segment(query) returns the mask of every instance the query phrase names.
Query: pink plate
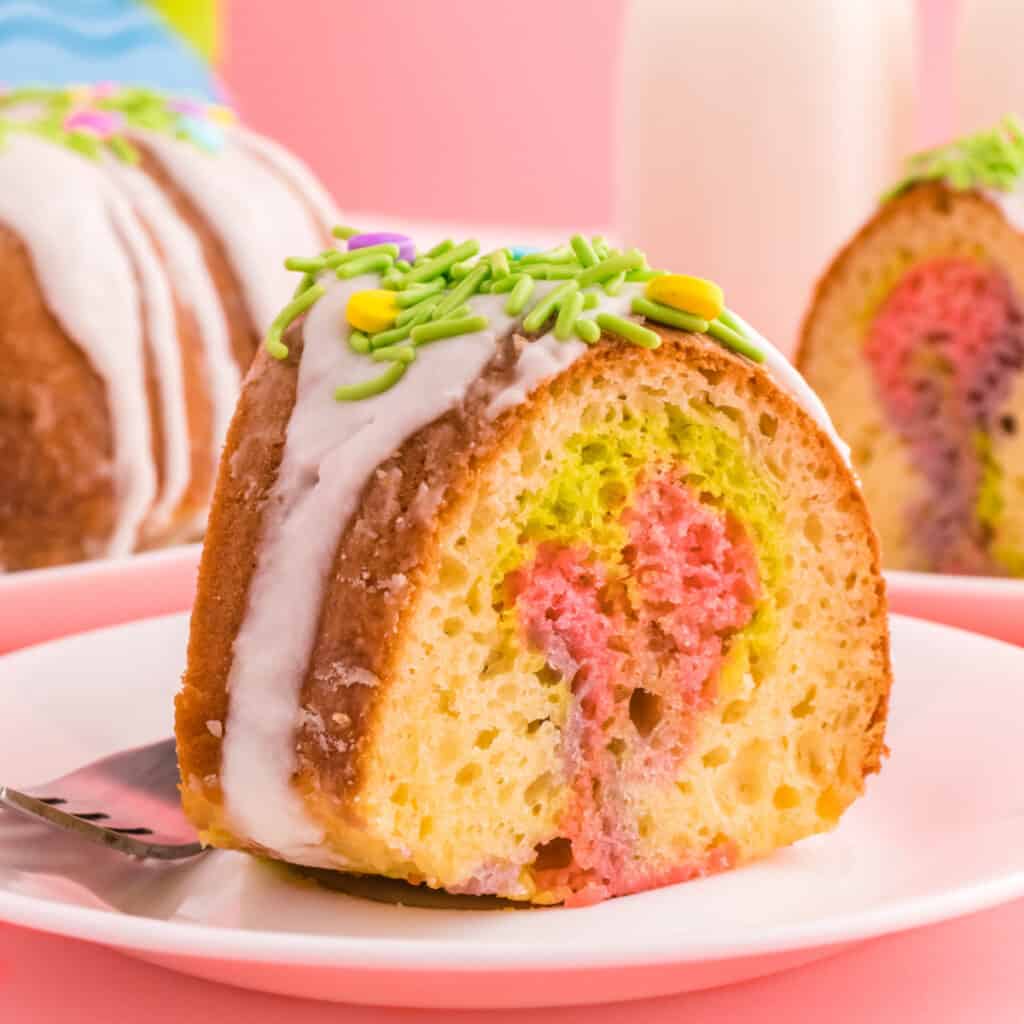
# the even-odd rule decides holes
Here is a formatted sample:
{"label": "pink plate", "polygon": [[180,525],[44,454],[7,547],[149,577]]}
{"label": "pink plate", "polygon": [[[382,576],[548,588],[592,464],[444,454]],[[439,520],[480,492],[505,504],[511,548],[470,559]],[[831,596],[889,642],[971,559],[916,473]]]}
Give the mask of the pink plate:
{"label": "pink plate", "polygon": [[189,609],[192,603],[201,544],[191,544],[114,559],[99,560],[49,568],[0,575],[0,653],[74,633],[142,618]]}
{"label": "pink plate", "polygon": [[965,629],[1024,646],[1024,581],[1004,578],[956,576],[904,571],[886,571],[890,611]]}

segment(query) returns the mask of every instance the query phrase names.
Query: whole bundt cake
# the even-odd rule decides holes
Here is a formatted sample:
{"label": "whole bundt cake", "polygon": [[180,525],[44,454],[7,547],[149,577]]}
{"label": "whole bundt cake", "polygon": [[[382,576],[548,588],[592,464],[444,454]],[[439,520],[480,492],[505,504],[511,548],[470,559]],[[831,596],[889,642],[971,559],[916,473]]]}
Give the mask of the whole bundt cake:
{"label": "whole bundt cake", "polygon": [[197,537],[203,528],[219,452],[243,375],[259,342],[292,287],[280,261],[294,249],[328,246],[335,215],[330,199],[305,167],[279,147],[239,127],[226,109],[137,89],[94,86],[67,90],[17,89],[0,95],[0,342],[6,357],[0,387],[0,571],[40,567]]}

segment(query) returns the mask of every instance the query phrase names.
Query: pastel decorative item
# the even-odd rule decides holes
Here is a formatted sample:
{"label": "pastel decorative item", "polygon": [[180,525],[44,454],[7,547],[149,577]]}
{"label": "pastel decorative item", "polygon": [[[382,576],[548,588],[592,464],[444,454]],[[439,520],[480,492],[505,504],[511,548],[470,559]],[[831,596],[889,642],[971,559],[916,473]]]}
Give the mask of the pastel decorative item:
{"label": "pastel decorative item", "polygon": [[398,258],[411,263],[415,258],[416,252],[413,240],[404,234],[388,232],[376,232],[350,236],[347,240],[348,249],[352,250],[389,243],[398,244]]}
{"label": "pastel decorative item", "polygon": [[6,454],[0,481],[0,569],[13,572],[194,540],[203,531],[215,464],[248,361],[292,292],[291,275],[281,265],[285,247],[323,248],[331,243],[334,204],[308,170],[290,154],[239,126],[213,122],[206,102],[175,99],[149,89],[104,86],[57,89],[18,87],[0,94],[0,270],[7,298],[0,310],[0,342],[5,352],[5,372],[0,377],[0,446]]}
{"label": "pastel decorative item", "polygon": [[784,349],[792,352],[805,297],[804,288],[894,175],[911,134],[913,0],[859,4],[838,0],[802,1],[786,4],[752,4],[744,0],[691,3],[674,0],[628,0],[619,85],[616,230],[619,236],[645,248],[655,266],[703,266],[714,280],[728,281],[731,300]]}
{"label": "pastel decorative item", "polygon": [[717,319],[725,309],[723,292],[715,283],[687,275],[667,274],[652,279],[645,288],[645,293],[648,298],[681,311],[690,313],[709,321]]}
{"label": "pastel decorative item", "polygon": [[886,193],[875,215],[836,257],[819,284],[807,317],[799,357],[801,366],[827,402],[852,449],[890,568],[946,573],[1024,577],[1024,504],[1020,500],[1024,461],[1024,126],[1009,116],[994,127],[918,154],[908,161],[905,175]]}
{"label": "pastel decorative item", "polygon": [[382,332],[393,326],[399,311],[394,292],[380,289],[374,289],[355,293],[350,298],[346,307],[346,316],[349,324],[358,330],[371,334]]}
{"label": "pastel decorative item", "polygon": [[[722,871],[835,824],[880,762],[889,681],[884,595],[873,535],[841,445],[819,401],[781,354],[729,309],[708,321],[644,297],[659,275],[642,252],[582,234],[536,253],[447,239],[402,267],[397,244],[345,228],[334,233],[367,246],[288,259],[299,284],[266,338],[270,358],[257,360],[240,399],[206,536],[177,725],[185,807],[207,842],[311,866],[396,877],[455,892],[578,906]],[[686,293],[704,301],[721,293],[704,281]],[[681,315],[701,330],[674,327]]]}
{"label": "pastel decorative item", "polygon": [[164,0],[149,4],[136,0],[106,0],[102,3],[25,3],[20,0],[0,0],[0,80],[8,84],[57,86],[102,79],[191,94],[198,97],[215,97],[219,90],[208,63],[216,54],[218,5],[212,0]]}

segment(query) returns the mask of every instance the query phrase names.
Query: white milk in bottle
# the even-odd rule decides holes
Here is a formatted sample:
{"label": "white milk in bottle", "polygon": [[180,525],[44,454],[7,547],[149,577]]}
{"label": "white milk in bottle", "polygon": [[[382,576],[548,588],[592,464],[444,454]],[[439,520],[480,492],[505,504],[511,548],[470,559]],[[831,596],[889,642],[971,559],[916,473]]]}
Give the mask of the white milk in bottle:
{"label": "white milk in bottle", "polygon": [[627,10],[618,125],[617,233],[621,242],[645,248],[653,264],[713,278],[725,288],[728,303],[789,353],[815,281],[834,252],[870,211],[879,193],[894,178],[911,139],[913,10],[911,0],[785,0],[631,0]]}

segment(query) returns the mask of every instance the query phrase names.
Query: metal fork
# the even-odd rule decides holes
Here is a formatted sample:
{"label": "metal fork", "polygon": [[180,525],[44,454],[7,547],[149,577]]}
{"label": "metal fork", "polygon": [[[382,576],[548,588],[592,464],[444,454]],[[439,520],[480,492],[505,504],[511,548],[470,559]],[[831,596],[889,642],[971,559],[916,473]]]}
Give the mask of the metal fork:
{"label": "metal fork", "polygon": [[0,803],[51,825],[74,832],[103,845],[138,858],[165,860],[179,860],[198,856],[206,852],[182,810],[178,791],[179,775],[174,740],[169,739],[112,755],[45,784],[22,790],[0,785]]}

